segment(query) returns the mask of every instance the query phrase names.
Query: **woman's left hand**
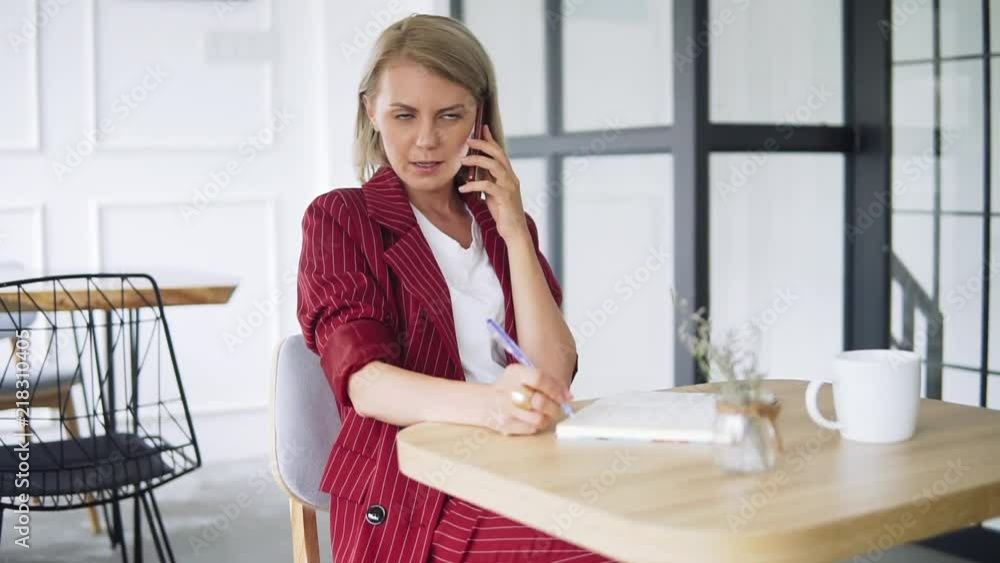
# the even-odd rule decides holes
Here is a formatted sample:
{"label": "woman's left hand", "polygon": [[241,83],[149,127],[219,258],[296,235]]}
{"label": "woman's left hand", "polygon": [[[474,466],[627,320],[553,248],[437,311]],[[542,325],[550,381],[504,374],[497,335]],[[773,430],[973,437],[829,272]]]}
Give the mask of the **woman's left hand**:
{"label": "woman's left hand", "polygon": [[484,154],[464,156],[461,161],[466,166],[477,166],[488,172],[492,178],[469,182],[459,187],[462,193],[475,192],[483,192],[487,194],[486,203],[497,226],[498,234],[508,242],[512,237],[529,236],[520,190],[520,183],[503,148],[497,144],[488,126],[484,124],[483,129],[484,139],[468,139],[469,148],[480,150]]}

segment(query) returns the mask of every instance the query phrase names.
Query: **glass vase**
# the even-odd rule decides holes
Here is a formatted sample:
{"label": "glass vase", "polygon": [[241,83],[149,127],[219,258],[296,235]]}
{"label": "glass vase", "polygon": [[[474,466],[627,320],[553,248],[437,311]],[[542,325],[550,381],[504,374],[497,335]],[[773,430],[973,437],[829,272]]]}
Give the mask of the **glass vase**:
{"label": "glass vase", "polygon": [[780,404],[773,395],[755,399],[722,395],[717,398],[716,406],[714,458],[717,466],[727,473],[742,474],[766,472],[773,469],[782,450],[781,440],[777,430],[776,419],[780,409]]}

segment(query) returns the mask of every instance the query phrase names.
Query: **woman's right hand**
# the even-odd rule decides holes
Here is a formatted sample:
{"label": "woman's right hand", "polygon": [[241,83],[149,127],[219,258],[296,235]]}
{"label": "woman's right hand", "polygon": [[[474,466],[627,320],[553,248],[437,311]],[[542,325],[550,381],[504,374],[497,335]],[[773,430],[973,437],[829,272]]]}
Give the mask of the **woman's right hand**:
{"label": "woman's right hand", "polygon": [[[536,369],[517,364],[510,364],[493,384],[489,385],[490,397],[488,408],[486,426],[504,435],[530,435],[551,428],[563,415],[559,404],[565,400],[571,400],[572,396],[565,383],[555,378],[546,375]],[[530,409],[522,408],[514,404],[511,395],[513,391],[521,390],[523,386],[529,388],[529,393],[533,390]]]}

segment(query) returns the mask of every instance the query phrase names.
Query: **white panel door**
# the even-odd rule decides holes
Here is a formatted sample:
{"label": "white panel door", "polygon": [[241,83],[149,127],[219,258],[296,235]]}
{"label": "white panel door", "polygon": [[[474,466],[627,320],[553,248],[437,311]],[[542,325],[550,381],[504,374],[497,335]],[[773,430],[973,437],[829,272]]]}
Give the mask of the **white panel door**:
{"label": "white panel door", "polygon": [[[276,339],[300,331],[295,316],[295,281],[302,213],[312,197],[333,187],[358,186],[349,166],[359,71],[376,35],[394,21],[413,12],[430,12],[447,7],[431,1],[398,1],[334,4],[319,0],[288,2],[261,0],[202,2],[95,0],[56,2],[5,0],[0,3],[0,187],[0,260],[18,260],[34,270],[67,272],[191,270],[240,279],[239,287],[227,305],[167,309],[167,316],[206,461],[265,455],[267,383]],[[353,45],[358,53],[345,65],[343,45]]]}

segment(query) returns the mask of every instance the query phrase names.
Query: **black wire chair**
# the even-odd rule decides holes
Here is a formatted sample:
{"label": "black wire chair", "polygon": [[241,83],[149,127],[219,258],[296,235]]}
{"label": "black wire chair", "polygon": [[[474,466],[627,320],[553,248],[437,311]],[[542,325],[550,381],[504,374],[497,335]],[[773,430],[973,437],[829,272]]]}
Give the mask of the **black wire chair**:
{"label": "black wire chair", "polygon": [[[11,347],[0,360],[4,362],[0,386],[20,390],[18,410],[0,412],[0,531],[5,510],[14,510],[20,522],[23,513],[101,506],[113,547],[120,546],[123,562],[128,562],[119,502],[133,499],[133,554],[135,562],[142,562],[142,514],[146,518],[160,562],[175,560],[153,490],[201,466],[202,462],[159,291],[154,279],[145,274],[99,274],[45,277],[0,283],[0,337],[13,336]],[[44,388],[48,397],[54,392],[60,407],[46,414],[32,410],[33,390]],[[81,396],[75,411],[66,409],[74,392]],[[41,369],[54,363],[56,370]]]}

